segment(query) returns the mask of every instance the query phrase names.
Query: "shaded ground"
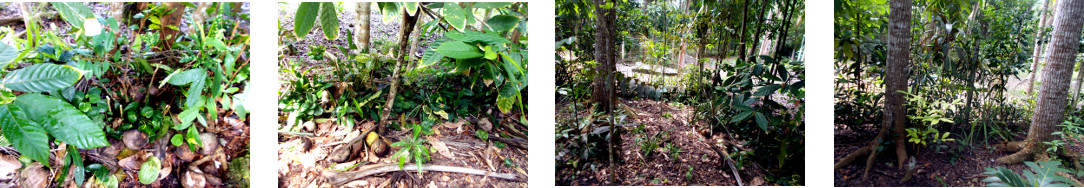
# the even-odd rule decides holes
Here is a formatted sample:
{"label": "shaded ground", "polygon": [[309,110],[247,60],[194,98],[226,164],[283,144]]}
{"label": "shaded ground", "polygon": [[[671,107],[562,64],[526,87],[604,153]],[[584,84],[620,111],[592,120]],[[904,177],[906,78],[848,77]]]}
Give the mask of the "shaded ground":
{"label": "shaded ground", "polygon": [[[346,187],[386,187],[390,185],[397,187],[403,186],[410,187],[428,186],[447,187],[475,187],[481,185],[496,187],[527,187],[528,158],[527,151],[509,146],[502,148],[476,138],[473,134],[474,127],[464,121],[439,123],[433,127],[434,134],[426,137],[431,148],[431,161],[424,164],[432,164],[464,167],[495,172],[516,174],[518,180],[512,181],[475,175],[441,172],[427,172],[419,177],[413,170],[407,173],[395,172],[363,178],[346,184]],[[314,136],[281,136],[279,146],[279,179],[280,187],[333,187],[325,178],[332,175],[366,165],[377,164],[388,164],[398,162],[391,155],[382,158],[367,161],[362,159],[352,160],[342,163],[331,162],[328,158],[329,153],[360,134],[360,130],[350,130],[345,126],[329,121],[325,123],[319,123]],[[410,129],[395,131],[389,129],[388,138],[393,143],[410,135]],[[447,151],[440,149],[439,145],[447,146]]]}
{"label": "shaded ground", "polygon": [[[982,174],[986,168],[994,168],[1001,166],[1011,169],[1018,173],[1025,169],[1031,169],[1023,164],[1005,165],[995,162],[996,158],[1008,155],[1012,153],[998,151],[991,145],[1003,142],[992,138],[986,141],[990,144],[985,146],[982,141],[976,141],[973,147],[962,145],[958,142],[949,142],[946,148],[939,151],[932,149],[924,148],[916,158],[916,168],[913,180],[905,182],[900,182],[906,171],[896,168],[896,161],[894,151],[881,152],[870,171],[869,179],[861,179],[865,166],[865,157],[845,167],[834,171],[834,185],[850,187],[909,186],[925,187],[930,186],[951,186],[955,187],[972,186],[987,186],[982,180],[989,176]],[[878,129],[872,125],[850,128],[856,131],[850,131],[837,127],[835,131],[834,163],[839,161],[842,157],[864,146],[876,136]],[[1066,147],[1074,151],[1084,151],[1084,139],[1076,138],[1074,144]],[[1023,140],[1025,135],[1017,135],[1016,140]],[[1063,167],[1072,168],[1070,164],[1063,162]]]}
{"label": "shaded ground", "polygon": [[[582,169],[574,169],[570,167],[558,167],[556,174],[558,185],[738,185],[737,179],[723,160],[712,148],[711,144],[725,142],[731,139],[722,133],[709,140],[697,131],[702,129],[702,123],[688,123],[694,110],[692,106],[674,105],[659,101],[645,100],[623,101],[624,104],[633,109],[638,117],[628,116],[627,123],[643,124],[643,132],[638,134],[630,131],[635,125],[622,127],[619,154],[620,161],[615,168],[617,182],[607,182],[611,174],[610,167],[604,162]],[[651,155],[644,155],[636,139],[661,134],[665,134],[659,142],[659,147]],[[739,172],[746,185],[764,184],[756,167],[749,166]],[[571,117],[570,102],[557,103],[557,116]],[[669,143],[681,150],[674,156],[665,146]],[[580,117],[587,115],[585,111],[577,113]]]}

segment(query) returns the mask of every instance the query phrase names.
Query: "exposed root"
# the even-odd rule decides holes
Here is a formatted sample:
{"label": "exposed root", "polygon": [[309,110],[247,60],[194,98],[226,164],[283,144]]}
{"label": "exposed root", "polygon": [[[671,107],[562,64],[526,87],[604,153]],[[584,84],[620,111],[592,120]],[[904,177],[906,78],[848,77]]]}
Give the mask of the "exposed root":
{"label": "exposed root", "polygon": [[[412,171],[420,169],[415,165],[404,165],[401,170],[396,164],[377,164],[358,167],[359,170],[342,173],[337,173],[329,171],[325,171],[326,176],[329,183],[336,187],[340,187],[354,180],[377,174],[399,171]],[[424,164],[421,168],[422,171],[436,171],[479,175],[510,180],[516,180],[516,176],[513,174],[492,172],[469,168],[449,166]]]}
{"label": "exposed root", "polygon": [[1028,142],[1021,142],[1023,143],[1018,145],[1016,144],[1005,144],[1005,150],[1011,150],[1009,149],[1016,150],[1019,146],[1019,151],[1013,154],[1006,156],[1000,157],[995,161],[1002,164],[1018,164],[1028,160],[1032,160],[1036,153],[1036,149],[1035,144]]}
{"label": "exposed root", "polygon": [[[839,169],[850,164],[860,157],[867,156],[865,169],[861,178],[867,178],[877,156],[876,148],[882,144],[882,140],[888,136],[888,129],[882,129],[879,133],[877,137],[872,140],[869,145],[863,147],[849,154],[834,165],[834,169]],[[906,149],[903,143],[897,143],[896,150],[899,162],[899,167],[903,169],[903,165],[907,158]],[[901,140],[903,135],[898,135],[896,139],[897,141]]]}

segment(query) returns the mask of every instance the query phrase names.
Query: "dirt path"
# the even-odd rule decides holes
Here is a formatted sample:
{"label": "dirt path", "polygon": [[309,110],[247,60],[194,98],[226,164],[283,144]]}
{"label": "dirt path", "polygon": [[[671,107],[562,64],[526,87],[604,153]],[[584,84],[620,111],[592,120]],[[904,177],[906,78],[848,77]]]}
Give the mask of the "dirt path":
{"label": "dirt path", "polygon": [[[723,161],[709,145],[716,141],[727,139],[721,136],[709,139],[698,133],[699,127],[704,126],[700,123],[689,124],[689,120],[694,112],[694,107],[649,100],[623,101],[636,113],[637,117],[628,116],[627,123],[637,124],[626,127],[622,130],[619,156],[621,160],[616,167],[617,185],[737,185],[737,180]],[[558,185],[590,185],[611,184],[606,182],[609,178],[609,166],[603,164],[595,167],[595,171],[588,169],[575,170],[571,169],[559,169],[557,176]],[[646,151],[641,149],[640,140],[649,138],[658,136],[657,146],[651,154],[645,155]],[[741,171],[741,177],[747,182],[758,176],[750,171]],[[566,109],[568,103],[560,103],[557,109]],[[571,115],[568,110],[561,110],[560,115]],[[638,128],[642,124],[642,129]]]}

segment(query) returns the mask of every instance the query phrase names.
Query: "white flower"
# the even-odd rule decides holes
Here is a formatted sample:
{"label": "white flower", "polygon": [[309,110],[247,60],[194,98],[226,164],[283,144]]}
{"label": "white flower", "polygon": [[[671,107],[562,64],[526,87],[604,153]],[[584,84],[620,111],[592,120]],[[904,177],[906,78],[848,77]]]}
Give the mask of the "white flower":
{"label": "white flower", "polygon": [[101,24],[96,20],[98,19],[91,18],[87,18],[84,20],[83,29],[86,36],[95,36],[99,34],[100,34],[103,29]]}

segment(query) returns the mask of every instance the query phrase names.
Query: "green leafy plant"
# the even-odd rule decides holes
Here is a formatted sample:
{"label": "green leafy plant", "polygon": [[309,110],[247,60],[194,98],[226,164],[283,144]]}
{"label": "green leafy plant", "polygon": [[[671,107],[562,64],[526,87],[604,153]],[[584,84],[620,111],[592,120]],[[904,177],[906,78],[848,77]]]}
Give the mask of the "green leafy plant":
{"label": "green leafy plant", "polygon": [[959,98],[951,102],[928,98],[924,93],[913,93],[909,87],[908,91],[898,91],[907,95],[906,97],[909,103],[911,110],[915,111],[915,115],[908,115],[909,119],[918,121],[922,123],[918,126],[906,129],[908,133],[908,141],[917,144],[926,145],[927,141],[937,143],[955,141],[953,138],[949,138],[950,134],[949,132],[940,133],[935,127],[941,123],[955,123],[945,114],[956,110],[956,105],[961,105],[964,103]]}
{"label": "green leafy plant", "polygon": [[682,150],[681,148],[672,143],[667,143],[665,147],[669,153],[671,158],[675,160],[679,158],[679,154]]}
{"label": "green leafy plant", "polygon": [[1065,187],[1074,186],[1071,180],[1065,177],[1054,174],[1060,172],[1067,173],[1071,173],[1070,171],[1061,167],[1061,162],[1054,160],[1036,162],[1028,161],[1024,163],[1032,170],[1026,170],[1022,171],[1025,179],[1011,170],[1000,166],[996,168],[987,168],[983,174],[991,175],[982,182],[988,182],[987,186],[996,187]]}
{"label": "green leafy plant", "polygon": [[398,159],[398,164],[401,170],[406,162],[413,161],[418,167],[418,172],[422,173],[422,164],[431,159],[428,147],[423,145],[428,141],[419,137],[424,133],[426,135],[431,134],[427,129],[419,124],[413,124],[413,132],[412,136],[400,141],[391,144],[391,147],[403,147],[393,155]]}
{"label": "green leafy plant", "polygon": [[[334,3],[330,2],[303,2],[298,6],[294,22],[294,28],[295,36],[299,39],[304,38],[312,29],[315,25],[319,23],[325,37],[329,40],[336,40],[339,33],[339,21],[337,16],[338,12]],[[319,22],[316,21],[319,17]]]}
{"label": "green leafy plant", "polygon": [[161,162],[158,158],[154,156],[150,156],[141,166],[138,175],[139,182],[143,184],[148,185],[152,183],[157,180],[159,176],[159,172],[161,169]]}
{"label": "green leafy plant", "polygon": [[[467,7],[463,7],[456,3],[431,3],[428,8],[442,8],[443,21],[457,30],[446,32],[444,37],[434,42],[421,58],[418,67],[423,68],[439,63],[448,67],[455,67],[454,72],[469,76],[479,84],[494,88],[499,91],[495,103],[499,110],[506,113],[512,109],[513,105],[518,105],[522,109],[523,105],[521,91],[528,87],[526,37],[519,37],[520,33],[526,33],[525,18],[506,14],[494,15],[484,24],[483,29],[473,30],[468,29],[467,23],[475,18],[468,13],[476,9],[486,11],[502,11],[512,13],[517,13],[527,6],[511,7],[512,3],[478,3]],[[520,40],[516,41],[509,40],[508,37]],[[443,61],[446,57],[453,61]]]}

